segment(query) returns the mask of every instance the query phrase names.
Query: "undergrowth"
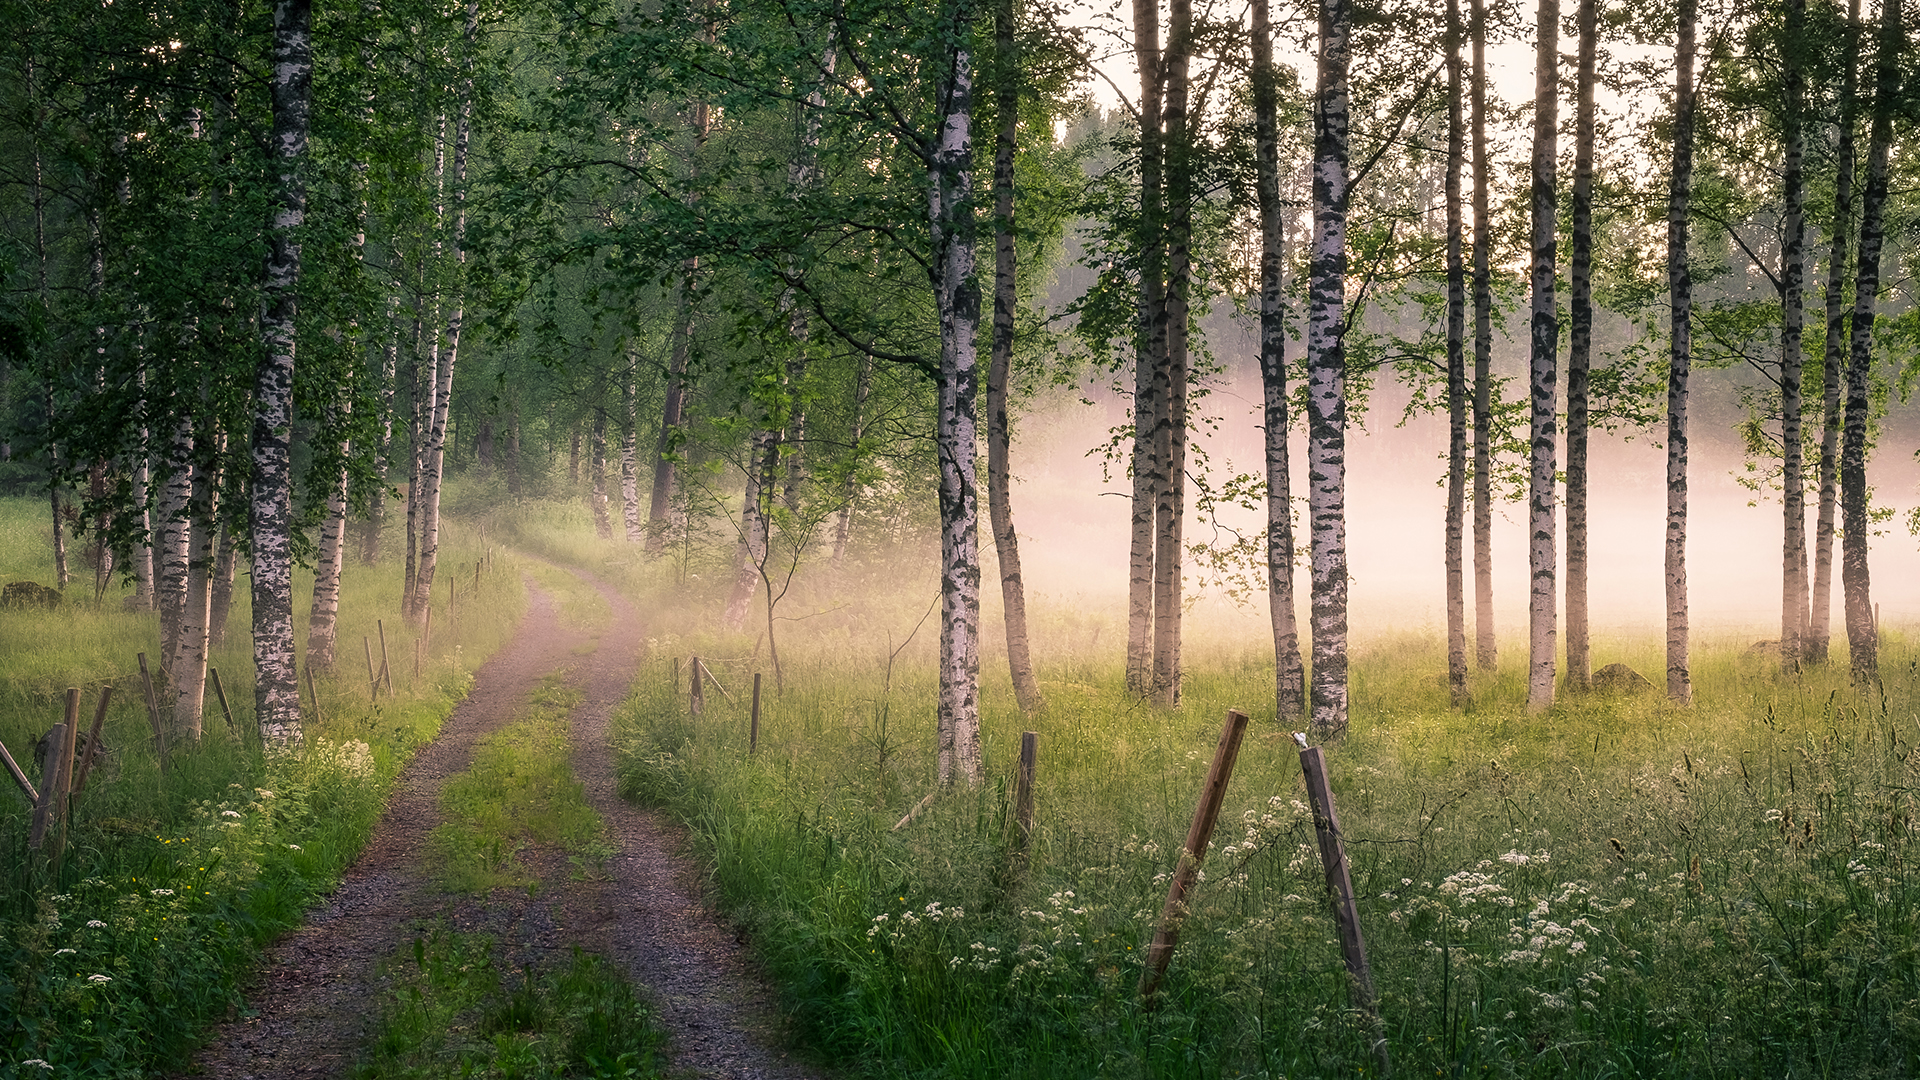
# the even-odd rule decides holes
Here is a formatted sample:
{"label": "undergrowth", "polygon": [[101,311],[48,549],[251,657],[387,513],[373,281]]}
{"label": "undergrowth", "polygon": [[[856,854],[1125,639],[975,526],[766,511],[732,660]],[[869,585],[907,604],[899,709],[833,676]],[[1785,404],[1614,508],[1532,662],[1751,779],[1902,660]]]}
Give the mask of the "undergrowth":
{"label": "undergrowth", "polygon": [[658,1029],[628,983],[607,961],[576,949],[567,963],[552,969],[503,966],[489,937],[437,928],[417,939],[386,962],[393,989],[386,995],[372,1055],[353,1074],[356,1080],[436,1080],[453,1076],[521,1080],[590,1076],[599,1080],[636,1080],[661,1076]]}
{"label": "undergrowth", "polygon": [[[437,590],[435,625],[414,671],[416,628],[405,628],[394,609],[401,587],[398,565],[369,568],[351,562],[344,573],[336,671],[319,675],[320,716],[304,694],[306,744],[294,755],[264,756],[253,733],[252,684],[244,576],[236,593],[225,644],[213,653],[235,718],[230,727],[209,692],[205,735],[196,745],[175,733],[164,775],[154,747],[134,656],[159,654],[154,617],[124,610],[117,586],[97,605],[80,581],[57,611],[0,611],[0,738],[37,784],[33,741],[60,719],[65,687],[81,686],[87,720],[103,685],[115,689],[103,732],[109,754],[74,801],[61,863],[27,851],[29,806],[15,794],[0,794],[0,1076],[142,1077],[183,1063],[206,1025],[239,1005],[238,984],[264,945],[289,927],[365,845],[397,773],[417,746],[430,739],[471,684],[473,669],[509,637],[525,603],[517,569],[501,559],[474,591],[473,568],[486,549],[454,523],[442,532],[441,569],[460,580],[460,618],[447,619],[444,588]],[[47,579],[45,541],[37,538],[38,500],[0,500],[0,536],[35,534],[41,561],[29,561],[8,547],[7,571]],[[372,698],[367,655],[378,669],[383,621],[395,693]],[[312,580],[296,581],[296,626],[304,628]]]}
{"label": "undergrowth", "polygon": [[582,694],[566,684],[564,672],[548,675],[532,695],[521,719],[478,742],[470,769],[446,782],[440,798],[446,820],[430,836],[445,884],[452,890],[481,893],[500,886],[532,887],[537,881],[516,856],[527,842],[555,845],[565,851],[580,874],[598,871],[612,853],[600,818],[587,803],[570,765],[569,716]]}
{"label": "undergrowth", "polygon": [[[910,596],[816,619],[786,642],[787,693],[764,701],[759,754],[748,756],[746,707],[709,692],[702,717],[688,716],[685,656],[698,653],[737,688],[761,665],[752,637],[654,630],[653,650],[616,725],[625,792],[687,821],[724,905],[747,929],[808,1035],[853,1070],[880,1077],[1320,1076],[1372,1074],[1367,1023],[1352,1008],[1289,728],[1271,717],[1271,664],[1258,638],[1189,634],[1184,705],[1160,711],[1126,695],[1114,640],[1102,652],[1071,614],[1038,610],[1035,646],[1048,711],[1022,718],[1000,667],[983,675],[984,785],[946,793],[905,827],[893,827],[933,787],[932,624],[905,647],[926,601]],[[1674,709],[1657,696],[1566,695],[1548,716],[1528,716],[1521,670],[1477,674],[1470,710],[1449,710],[1438,636],[1404,635],[1354,649],[1351,732],[1327,751],[1394,1067],[1418,1076],[1908,1076],[1920,1070],[1920,893],[1913,876],[1920,670],[1911,643],[1890,630],[1881,641],[1885,685],[1863,695],[1846,686],[1844,664],[1782,677],[1776,659],[1729,639],[1695,646],[1696,705]],[[1158,1009],[1136,995],[1143,955],[1227,707],[1255,714]],[[1040,732],[1037,832],[1026,862],[1014,859],[1010,788],[1020,729]],[[1601,640],[1596,656],[1658,671],[1658,640]]]}

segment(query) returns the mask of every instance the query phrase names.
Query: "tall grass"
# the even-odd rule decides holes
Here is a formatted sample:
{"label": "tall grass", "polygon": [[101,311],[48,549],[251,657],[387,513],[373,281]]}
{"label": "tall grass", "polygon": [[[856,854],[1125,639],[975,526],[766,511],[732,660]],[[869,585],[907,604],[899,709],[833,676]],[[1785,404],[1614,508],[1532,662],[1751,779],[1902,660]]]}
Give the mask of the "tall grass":
{"label": "tall grass", "polygon": [[[1371,1074],[1366,1024],[1352,1012],[1294,747],[1271,713],[1271,667],[1260,637],[1189,636],[1184,705],[1153,710],[1124,693],[1118,640],[1096,641],[1084,608],[1040,612],[1045,716],[1022,718],[999,669],[984,677],[983,732],[990,777],[980,789],[951,792],[898,832],[892,825],[933,786],[933,621],[888,664],[925,609],[925,595],[845,599],[843,609],[788,628],[786,695],[766,700],[759,755],[748,757],[745,710],[710,692],[697,721],[670,673],[674,656],[708,655],[738,697],[756,663],[754,635],[713,636],[711,602],[676,617],[655,581],[653,648],[616,729],[629,795],[670,809],[690,824],[724,904],[748,929],[806,1031],[853,1070],[879,1076],[1307,1076]],[[1353,653],[1351,733],[1327,750],[1395,1067],[1415,1075],[1911,1076],[1920,1066],[1920,892],[1911,875],[1920,661],[1910,640],[1890,630],[1882,640],[1884,687],[1857,694],[1839,664],[1789,677],[1741,641],[1707,642],[1695,655],[1696,706],[1677,710],[1656,696],[1566,696],[1550,715],[1528,716],[1520,664],[1476,678],[1472,709],[1448,709],[1441,641],[1413,634],[1363,644]],[[1159,1008],[1144,1008],[1135,992],[1143,951],[1227,707],[1256,715]],[[1009,786],[1021,729],[1040,731],[1037,835],[1025,866],[1013,860]],[[1658,640],[1601,641],[1603,654],[1657,672]]]}
{"label": "tall grass", "polygon": [[[431,737],[471,683],[472,670],[507,639],[525,604],[516,566],[500,557],[473,597],[473,564],[485,554],[478,536],[454,524],[442,532],[442,572],[460,575],[460,619],[448,620],[444,586],[437,591],[435,625],[417,677],[413,670],[415,630],[402,626],[396,612],[401,585],[397,566],[348,566],[344,577],[336,671],[319,677],[320,718],[306,702],[306,744],[298,755],[267,757],[254,736],[248,612],[242,576],[225,644],[215,655],[235,717],[229,730],[210,692],[205,736],[196,745],[174,735],[170,772],[161,773],[134,663],[138,652],[159,658],[155,619],[123,610],[118,589],[96,606],[80,584],[54,612],[0,611],[0,738],[30,772],[33,741],[59,719],[65,687],[82,686],[88,713],[103,684],[116,689],[104,732],[111,754],[74,805],[64,860],[57,869],[26,849],[28,807],[16,795],[0,795],[0,1076],[140,1076],[181,1063],[206,1023],[238,1003],[237,986],[262,946],[288,927],[365,844],[392,783],[414,748]],[[0,500],[0,538],[21,537],[0,565],[11,575],[50,581],[50,554],[36,524],[45,511],[33,500]],[[376,620],[384,620],[396,694],[371,700],[363,641],[370,638],[379,665]],[[310,577],[296,582],[296,626],[304,630]]]}

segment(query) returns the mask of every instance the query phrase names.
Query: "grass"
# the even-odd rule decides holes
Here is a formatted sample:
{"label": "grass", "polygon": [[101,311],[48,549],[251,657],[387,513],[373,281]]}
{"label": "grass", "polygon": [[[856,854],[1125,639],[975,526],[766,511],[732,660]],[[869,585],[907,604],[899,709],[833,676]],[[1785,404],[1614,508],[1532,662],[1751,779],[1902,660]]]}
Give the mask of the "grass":
{"label": "grass", "polygon": [[[766,702],[759,755],[748,757],[745,710],[711,693],[697,722],[670,674],[673,656],[712,656],[731,683],[751,678],[753,635],[712,635],[713,597],[695,594],[696,607],[655,621],[654,646],[616,728],[625,791],[688,822],[724,905],[745,926],[809,1036],[854,1072],[883,1077],[1310,1076],[1372,1074],[1367,1024],[1351,1009],[1294,747],[1271,713],[1270,666],[1260,636],[1189,630],[1184,705],[1157,711],[1125,695],[1116,639],[1099,645],[1082,607],[1038,612],[1036,635],[1047,714],[1023,718],[991,657],[982,682],[987,783],[947,795],[902,831],[891,826],[933,786],[933,623],[887,665],[924,610],[924,595],[856,599],[787,633],[787,694]],[[1471,711],[1447,708],[1441,641],[1417,634],[1363,643],[1352,654],[1352,732],[1327,750],[1391,1052],[1403,1074],[1457,1076],[1908,1076],[1920,1070],[1920,887],[1913,878],[1920,660],[1912,642],[1891,629],[1882,637],[1883,688],[1856,694],[1840,665],[1787,677],[1738,639],[1696,645],[1694,707],[1673,709],[1658,696],[1566,696],[1549,716],[1528,716],[1521,664],[1476,676]],[[1135,993],[1143,953],[1226,708],[1248,708],[1255,716],[1159,1008],[1144,1008]],[[1021,728],[1040,731],[1037,838],[1025,868],[1012,860],[1011,776]],[[1657,639],[1600,641],[1601,659],[1661,670]],[[631,573],[652,611],[670,610],[673,586]]]}
{"label": "grass", "polygon": [[477,744],[471,768],[447,782],[440,798],[447,821],[434,829],[431,839],[447,888],[479,894],[503,886],[532,887],[538,882],[516,856],[527,842],[557,846],[568,854],[579,874],[595,872],[613,852],[605,837],[604,823],[588,804],[570,766],[569,716],[582,694],[566,685],[563,673],[548,676],[532,695],[522,718]]}
{"label": "grass", "polygon": [[[415,747],[429,739],[469,687],[473,669],[509,637],[525,603],[516,567],[501,559],[473,595],[472,566],[486,554],[476,535],[454,523],[442,533],[442,567],[460,578],[462,618],[447,621],[443,589],[431,641],[413,673],[415,631],[402,625],[394,610],[401,587],[397,566],[345,568],[339,634],[339,665],[317,679],[322,719],[308,711],[305,748],[298,756],[266,758],[252,735],[252,684],[243,575],[225,645],[214,652],[237,723],[229,730],[210,697],[207,733],[197,745],[175,740],[170,772],[160,773],[134,663],[136,653],[159,654],[154,617],[123,611],[118,592],[96,606],[81,584],[55,612],[0,611],[0,738],[29,771],[33,740],[59,719],[64,687],[82,686],[88,715],[102,685],[116,689],[104,732],[112,753],[75,804],[64,859],[57,869],[26,850],[28,807],[13,794],[0,798],[0,1076],[138,1077],[184,1061],[205,1025],[238,1004],[238,985],[264,944],[292,925],[365,844],[395,777]],[[0,500],[0,543],[6,575],[48,581],[50,560],[38,500]],[[397,695],[371,699],[361,638],[377,643],[378,620],[384,620]],[[296,626],[303,628],[309,577],[296,581]]]}
{"label": "grass", "polygon": [[435,1080],[452,1076],[531,1080],[572,1077],[620,1080],[661,1077],[658,1054],[660,1040],[648,1010],[637,1001],[630,985],[602,959],[575,950],[569,962],[552,970],[502,967],[489,937],[438,929],[425,934],[386,963],[393,987],[386,997],[372,1057],[353,1073],[357,1080]]}

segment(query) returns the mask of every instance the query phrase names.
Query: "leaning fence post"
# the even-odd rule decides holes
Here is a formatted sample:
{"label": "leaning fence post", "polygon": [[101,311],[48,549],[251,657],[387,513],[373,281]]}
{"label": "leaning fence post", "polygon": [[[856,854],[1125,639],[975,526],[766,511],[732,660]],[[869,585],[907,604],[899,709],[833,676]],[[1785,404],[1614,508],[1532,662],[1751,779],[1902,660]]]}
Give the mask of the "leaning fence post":
{"label": "leaning fence post", "polygon": [[693,717],[699,717],[704,712],[704,693],[701,664],[697,655],[691,658],[690,701],[690,712]]}
{"label": "leaning fence post", "polygon": [[78,794],[84,791],[86,780],[94,759],[100,755],[100,739],[105,717],[114,688],[110,685],[103,686],[92,726],[89,733],[86,752],[80,763],[79,770],[72,785],[71,794]]}
{"label": "leaning fence post", "polygon": [[1182,922],[1186,914],[1186,896],[1196,879],[1217,820],[1248,720],[1246,714],[1229,709],[1186,840],[1182,847],[1168,895],[1146,955],[1146,966],[1139,983],[1139,994],[1151,1004],[1157,994],[1179,937]]}
{"label": "leaning fence post", "polygon": [[53,842],[52,856],[56,881],[64,853],[64,845],[67,838],[70,798],[74,776],[74,760],[78,733],[81,691],[77,686],[67,689],[65,716],[62,735],[54,740],[54,748],[59,754],[53,770],[56,781],[52,824],[58,830]]}
{"label": "leaning fence post", "polygon": [[58,765],[54,756],[65,742],[67,725],[57,725],[48,733],[49,749],[48,758],[43,768],[41,785],[31,819],[28,844],[30,850],[39,850],[45,840],[47,831],[54,815],[54,805],[58,797]]}
{"label": "leaning fence post", "polygon": [[1382,1077],[1390,1072],[1390,1058],[1383,1025],[1378,1009],[1341,830],[1320,748],[1308,746],[1303,732],[1293,734],[1300,748],[1300,759],[1313,813],[1318,843],[1330,896],[1333,902],[1341,946],[1350,977],[1354,1005],[1367,1015],[1373,1030],[1374,1049]]}
{"label": "leaning fence post", "polygon": [[169,770],[169,760],[168,749],[163,728],[160,722],[152,679],[148,669],[146,653],[137,654],[139,668],[142,680],[150,725],[153,731],[153,739],[162,775],[165,776]]}
{"label": "leaning fence post", "polygon": [[384,620],[376,620],[379,638],[382,646],[380,675],[384,680],[389,697],[394,695],[387,642],[384,630]]}
{"label": "leaning fence post", "polygon": [[38,792],[6,749],[4,744],[0,744],[0,758],[16,784],[30,805],[37,805],[39,798]]}
{"label": "leaning fence post", "polygon": [[309,694],[313,702],[314,712],[314,721],[316,725],[322,724],[323,720],[320,701],[314,679],[310,659],[305,667],[305,671]]}
{"label": "leaning fence post", "polygon": [[760,672],[755,672],[753,678],[750,733],[750,756],[757,754],[757,745],[760,727],[761,711],[761,696],[762,676]]}
{"label": "leaning fence post", "polygon": [[1033,829],[1034,809],[1034,786],[1037,758],[1037,733],[1032,731],[1022,732],[1018,770],[1016,780],[1015,815],[1017,828],[1016,851],[1020,858],[1025,859],[1029,848]]}
{"label": "leaning fence post", "polygon": [[369,678],[370,690],[370,701],[377,700],[379,684],[378,677],[373,664],[371,649],[371,640],[370,636],[363,635],[363,646]]}
{"label": "leaning fence post", "polygon": [[230,733],[237,736],[238,732],[217,668],[209,666],[209,675],[223,714]]}

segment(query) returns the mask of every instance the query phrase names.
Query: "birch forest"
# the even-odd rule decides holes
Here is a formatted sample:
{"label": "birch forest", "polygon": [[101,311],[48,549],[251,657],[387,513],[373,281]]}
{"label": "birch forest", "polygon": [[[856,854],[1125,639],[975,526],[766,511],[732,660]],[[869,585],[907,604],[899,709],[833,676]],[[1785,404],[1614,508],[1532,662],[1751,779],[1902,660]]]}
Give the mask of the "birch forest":
{"label": "birch forest", "polygon": [[[381,769],[395,675],[453,685],[485,657],[434,654],[434,637],[512,621],[481,575],[513,551],[512,591],[555,560],[634,588],[647,643],[621,662],[667,686],[690,727],[622,742],[623,794],[686,809],[700,709],[753,709],[747,754],[761,755],[762,676],[774,762],[845,739],[828,793],[769,797],[817,873],[922,832],[1006,839],[1006,852],[928,855],[985,916],[1095,919],[1081,868],[1147,851],[1111,808],[1037,833],[1010,786],[1022,733],[1172,786],[1199,780],[1203,751],[1143,749],[1217,725],[1221,703],[1251,716],[1248,756],[1325,749],[1355,813],[1357,904],[1426,943],[1329,992],[1328,1045],[1287,1058],[1288,1076],[1388,1069],[1388,1049],[1427,1065],[1404,1018],[1430,1005],[1445,1041],[1467,1037],[1450,930],[1394,903],[1449,873],[1386,851],[1435,852],[1446,807],[1501,791],[1474,826],[1508,836],[1460,874],[1546,873],[1509,761],[1563,736],[1538,769],[1561,779],[1669,735],[1615,787],[1667,807],[1716,775],[1796,852],[1847,831],[1800,808],[1814,765],[1779,759],[1777,799],[1735,750],[1710,774],[1697,734],[1734,709],[1745,726],[1882,717],[1866,742],[1907,759],[1920,587],[1920,94],[1913,0],[1141,0],[63,0],[0,0],[0,494],[34,523],[9,544],[51,563],[6,586],[5,606],[63,612],[27,637],[85,636],[83,617],[139,620],[138,753],[187,774],[224,738],[268,764],[335,753],[344,698]],[[886,999],[854,960],[896,948],[939,904],[873,869],[819,1001]],[[1912,1075],[1913,1015],[1900,1012],[1858,1057],[1753,1050],[1735,1073]],[[820,1041],[925,1076],[956,1044],[795,1004]],[[1179,1037],[1142,1017],[1240,999],[1178,978],[1107,1029],[1172,1075]],[[1316,865],[1262,832],[1294,794],[1278,782],[1219,826],[1237,868]],[[929,986],[991,968],[1018,999],[1034,930],[947,942]],[[1772,895],[1713,905],[1691,825],[1667,830],[1675,886],[1725,923],[1802,903]],[[1484,1043],[1508,1075],[1555,1075],[1544,1049],[1575,1029],[1484,1000],[1519,1026]],[[1144,930],[1086,964],[1060,1037],[1139,977]],[[1239,1034],[1200,1073],[1282,1075],[1264,1035]],[[1594,833],[1592,880],[1641,872],[1632,833]],[[1834,888],[1861,900],[1877,855],[1837,853]],[[1233,933],[1336,885],[1279,885]],[[1887,781],[1864,818],[1895,828],[1914,788]],[[1549,951],[1519,921],[1475,963]],[[778,711],[839,686],[808,726],[777,727]],[[1096,798],[1084,758],[1061,767],[1062,799]],[[783,942],[774,899],[729,900]],[[1223,897],[1164,901],[1169,926]],[[1388,661],[1411,670],[1403,697],[1382,696]],[[1590,982],[1537,989],[1567,1011]],[[1365,817],[1390,786],[1405,818]],[[212,671],[246,641],[251,671]],[[1801,757],[1840,751],[1809,726]],[[130,835],[172,819],[124,812]],[[839,799],[865,800],[844,836]]]}

